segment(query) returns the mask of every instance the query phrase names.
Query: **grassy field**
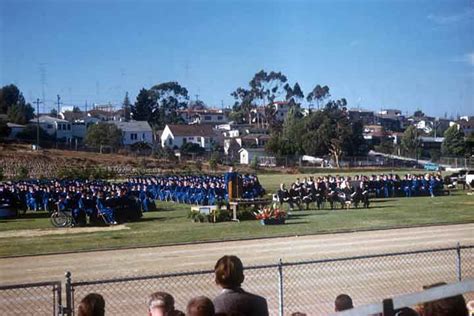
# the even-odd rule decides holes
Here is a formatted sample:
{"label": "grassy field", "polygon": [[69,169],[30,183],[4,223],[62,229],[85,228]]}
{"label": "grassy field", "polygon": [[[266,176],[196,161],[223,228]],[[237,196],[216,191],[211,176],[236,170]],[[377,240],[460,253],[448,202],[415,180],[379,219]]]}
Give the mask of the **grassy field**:
{"label": "grassy field", "polygon": [[[126,224],[128,229],[104,232],[82,233],[74,233],[28,237],[0,237],[0,256],[52,253],[68,251],[105,249],[127,247],[161,245],[190,242],[298,235],[410,226],[419,225],[474,222],[474,198],[465,194],[467,192],[459,191],[447,196],[433,198],[423,197],[373,200],[370,209],[294,211],[285,225],[275,226],[263,226],[256,220],[251,221],[215,223],[191,223],[187,216],[190,205],[158,202],[158,211],[146,213],[140,222]],[[51,230],[52,228],[46,213],[29,213],[18,219],[0,221],[0,234],[15,230],[40,229]],[[273,175],[260,176],[262,184],[269,191],[274,191],[280,182],[289,183],[301,175]]]}

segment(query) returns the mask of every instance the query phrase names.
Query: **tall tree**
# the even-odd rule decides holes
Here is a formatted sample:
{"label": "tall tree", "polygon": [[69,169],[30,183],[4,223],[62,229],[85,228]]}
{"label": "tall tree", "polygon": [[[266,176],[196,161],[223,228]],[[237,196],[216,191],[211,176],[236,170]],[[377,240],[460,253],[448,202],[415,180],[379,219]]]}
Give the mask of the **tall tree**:
{"label": "tall tree", "polygon": [[135,104],[131,107],[131,113],[134,120],[141,121],[146,121],[151,122],[152,116],[152,112],[154,104],[154,101],[150,95],[148,89],[142,88],[137,96]]}
{"label": "tall tree", "polygon": [[25,104],[25,100],[22,94],[16,85],[10,84],[0,88],[0,114],[5,114],[7,113],[9,108],[16,104]]}
{"label": "tall tree", "polygon": [[177,82],[166,82],[153,86],[149,91],[150,96],[154,102],[153,104],[152,111],[151,124],[158,129],[163,129],[168,124],[184,123],[184,121],[178,111],[187,108],[189,98],[187,89],[183,87]]}
{"label": "tall tree", "polygon": [[280,96],[285,92],[284,86],[287,81],[287,77],[283,74],[279,72],[272,71],[268,73],[262,69],[260,72],[256,73],[252,79],[249,84],[253,95],[255,100],[260,100],[262,105],[264,106],[272,103]]}
{"label": "tall tree", "polygon": [[341,167],[340,166],[340,161],[345,151],[347,152],[346,144],[350,144],[352,132],[351,126],[348,114],[345,108],[347,104],[346,99],[342,99],[335,101],[330,101],[325,107],[324,111],[328,116],[331,122],[332,127],[327,136],[329,153],[333,156],[337,168]]}
{"label": "tall tree", "polygon": [[387,131],[383,126],[381,132],[382,135],[380,141],[379,145],[374,146],[375,151],[380,152],[387,154],[393,154],[395,148],[393,140],[389,137],[389,135]]}
{"label": "tall tree", "polygon": [[417,157],[420,145],[419,134],[416,127],[412,125],[412,126],[407,127],[402,137],[401,142],[401,146],[405,153],[412,157]]}
{"label": "tall tree", "polygon": [[248,123],[252,122],[251,112],[258,106],[262,106],[266,109],[263,114],[267,125],[271,125],[270,121],[274,113],[274,108],[272,103],[285,94],[285,84],[287,81],[287,77],[280,72],[273,71],[269,72],[262,70],[255,74],[249,83],[249,89],[240,87],[233,92],[231,94],[236,101],[234,105],[234,111],[241,112]]}
{"label": "tall tree", "polygon": [[14,123],[21,124],[26,124],[33,118],[34,114],[34,110],[32,106],[28,103],[26,103],[24,98],[22,94],[18,88],[15,85],[11,84],[6,86],[5,86],[0,89],[0,114],[7,114],[9,121]]}
{"label": "tall tree", "polygon": [[330,97],[329,88],[328,86],[321,86],[318,84],[313,89],[307,96],[307,100],[311,106],[314,100],[317,104],[317,108],[319,109],[322,104],[324,100]]}
{"label": "tall tree", "polygon": [[290,106],[295,106],[300,107],[303,99],[304,99],[304,94],[298,82],[296,82],[293,87],[293,88],[288,84],[285,85],[284,88],[286,92],[286,96],[285,98],[287,102],[289,102]]}
{"label": "tall tree", "polygon": [[34,110],[32,106],[28,103],[16,103],[9,107],[9,108],[7,112],[8,118],[10,122],[24,125],[28,123],[34,116]]}
{"label": "tall tree", "polygon": [[123,105],[124,117],[125,121],[129,121],[131,118],[131,103],[128,94],[128,92],[126,92],[122,105]]}
{"label": "tall tree", "polygon": [[233,108],[233,112],[238,113],[235,117],[242,117],[244,121],[250,124],[251,122],[251,111],[254,107],[253,101],[254,99],[251,91],[241,87],[240,87],[230,94],[234,97],[235,101]]}
{"label": "tall tree", "polygon": [[453,125],[446,130],[444,134],[444,139],[442,145],[442,154],[449,156],[463,156],[466,151],[466,143],[464,139],[464,134],[462,130],[458,125]]}
{"label": "tall tree", "polygon": [[92,125],[88,128],[86,134],[85,139],[85,143],[89,146],[95,148],[100,148],[100,146],[110,146],[113,148],[117,148],[121,145],[122,141],[122,130],[118,128],[115,124],[112,124],[100,122],[100,123]]}
{"label": "tall tree", "polygon": [[466,152],[465,152],[467,156],[471,156],[474,155],[474,133],[472,133],[466,138],[465,143],[466,141]]}

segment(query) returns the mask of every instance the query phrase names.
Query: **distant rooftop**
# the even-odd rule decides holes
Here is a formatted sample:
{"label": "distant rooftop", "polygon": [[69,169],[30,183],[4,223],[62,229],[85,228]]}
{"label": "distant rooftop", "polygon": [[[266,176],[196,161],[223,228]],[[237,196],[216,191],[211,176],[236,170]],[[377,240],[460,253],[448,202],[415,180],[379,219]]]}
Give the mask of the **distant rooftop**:
{"label": "distant rooftop", "polygon": [[152,132],[152,130],[148,122],[146,121],[136,121],[130,120],[132,121],[109,121],[106,123],[113,124],[114,124],[123,131],[126,132]]}

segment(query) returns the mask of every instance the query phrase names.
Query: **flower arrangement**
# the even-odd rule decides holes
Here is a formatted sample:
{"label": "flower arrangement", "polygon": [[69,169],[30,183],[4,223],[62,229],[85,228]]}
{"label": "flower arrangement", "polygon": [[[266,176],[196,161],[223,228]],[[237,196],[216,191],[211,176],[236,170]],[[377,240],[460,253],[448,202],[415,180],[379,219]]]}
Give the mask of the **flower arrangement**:
{"label": "flower arrangement", "polygon": [[262,209],[257,211],[258,212],[254,212],[255,217],[257,220],[276,219],[286,219],[287,215],[287,213],[275,207],[263,207]]}

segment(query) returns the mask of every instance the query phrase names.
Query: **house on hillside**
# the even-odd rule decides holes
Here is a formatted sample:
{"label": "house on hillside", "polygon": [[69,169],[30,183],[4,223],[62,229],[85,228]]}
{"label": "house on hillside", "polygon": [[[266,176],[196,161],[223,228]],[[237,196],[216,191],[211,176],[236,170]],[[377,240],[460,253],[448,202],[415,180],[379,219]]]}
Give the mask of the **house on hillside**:
{"label": "house on hillside", "polygon": [[245,147],[260,148],[264,147],[270,139],[270,135],[266,134],[263,134],[251,133],[246,135],[239,137],[236,138],[237,144],[238,142],[241,147]]}
{"label": "house on hillside", "polygon": [[464,133],[466,137],[473,133],[474,133],[474,117],[464,117],[460,119],[450,124],[450,125],[457,124],[461,130],[463,130]]}
{"label": "house on hillside", "polygon": [[127,146],[132,145],[136,143],[145,143],[149,145],[152,145],[154,141],[153,132],[152,128],[147,121],[136,121],[133,120],[129,121],[108,121],[107,123],[116,125],[123,133],[122,141],[123,145]]}
{"label": "house on hillside", "polygon": [[179,114],[187,124],[224,124],[228,122],[228,116],[231,110],[226,109],[222,110],[216,109],[186,109],[182,110],[178,110]]}
{"label": "house on hillside", "polygon": [[353,109],[348,109],[349,117],[352,121],[362,121],[363,125],[373,125],[375,122],[375,116],[373,111],[361,109],[357,108]]}
{"label": "house on hillside", "polygon": [[[53,136],[58,140],[70,140],[73,138],[72,129],[72,125],[69,121],[47,115],[39,115],[39,124],[42,129],[43,129],[49,134]],[[38,119],[35,118],[29,121],[29,125],[37,125]]]}
{"label": "house on hillside", "polygon": [[375,116],[375,123],[384,127],[388,131],[402,131],[405,127],[407,122],[405,117],[400,110],[394,109],[385,109],[379,111]]}
{"label": "house on hillside", "polygon": [[212,144],[217,140],[217,136],[213,129],[211,125],[166,125],[166,126],[161,135],[161,145],[164,149],[165,147],[172,148],[180,148],[184,144],[189,143],[193,143],[197,144],[201,147],[208,151],[211,150]]}
{"label": "house on hillside", "polygon": [[16,138],[17,134],[21,132],[25,129],[26,125],[22,125],[13,123],[7,123],[7,125],[10,130],[10,132],[8,136],[9,139],[13,139]]}

